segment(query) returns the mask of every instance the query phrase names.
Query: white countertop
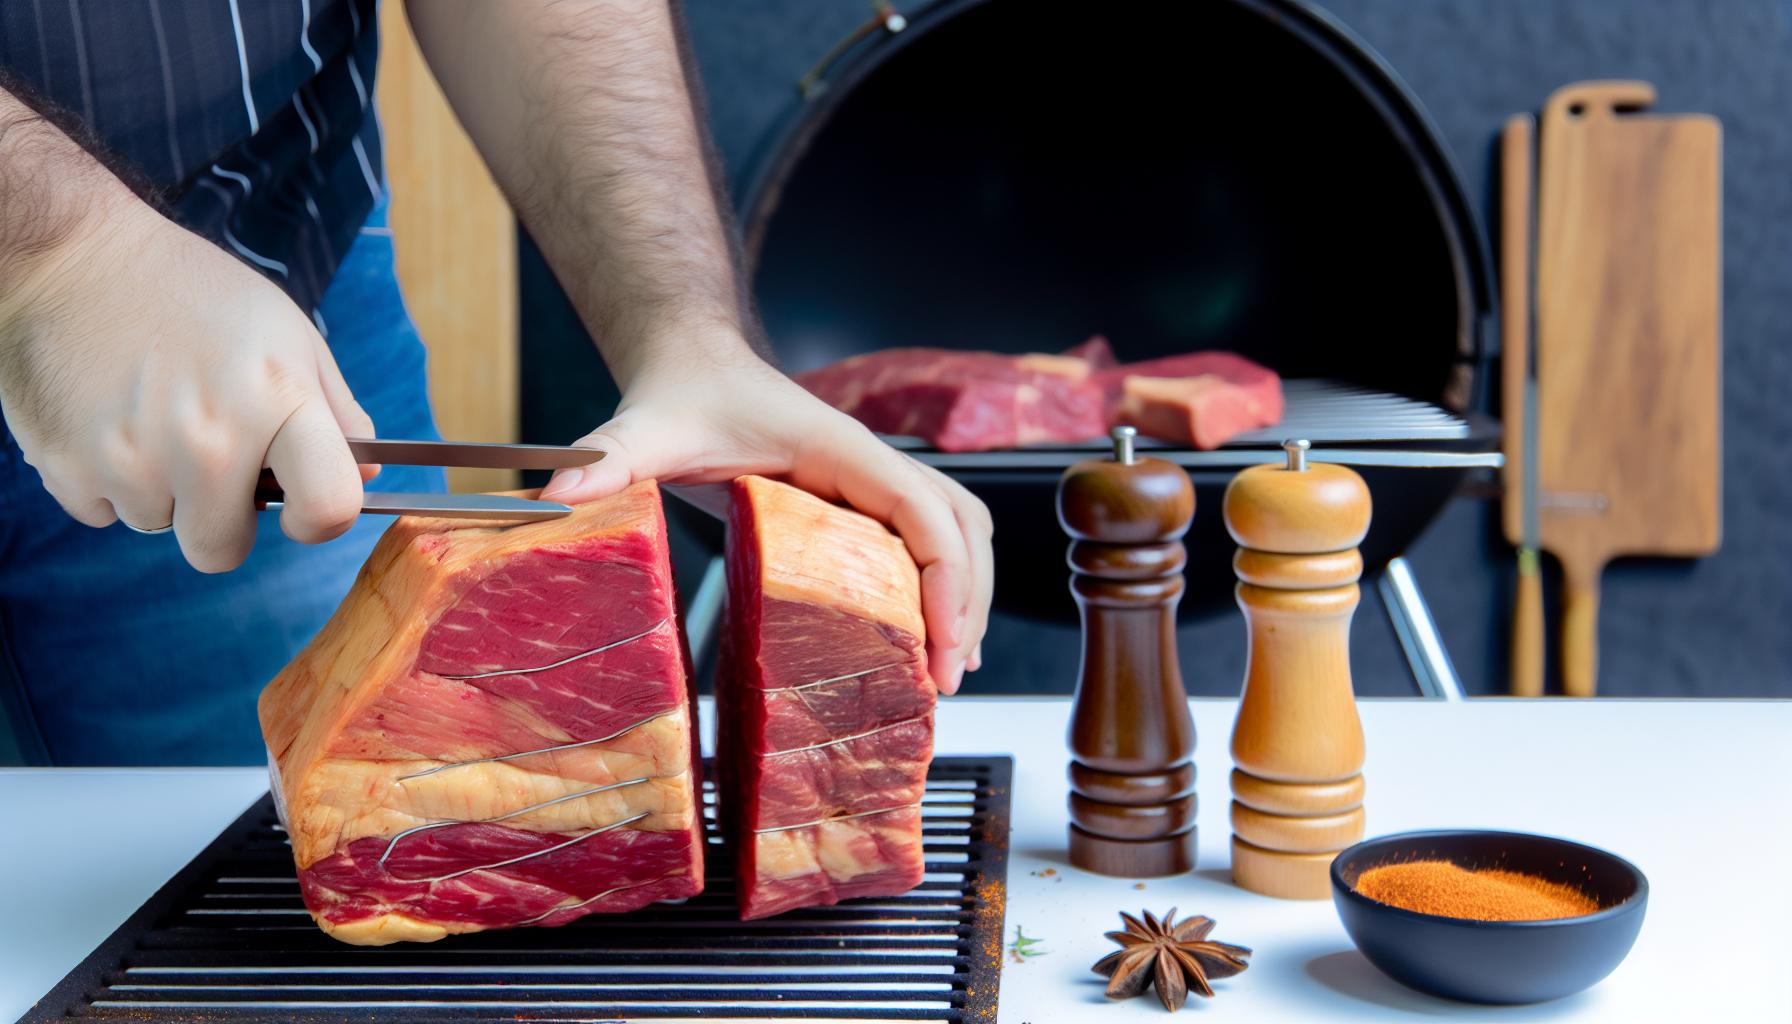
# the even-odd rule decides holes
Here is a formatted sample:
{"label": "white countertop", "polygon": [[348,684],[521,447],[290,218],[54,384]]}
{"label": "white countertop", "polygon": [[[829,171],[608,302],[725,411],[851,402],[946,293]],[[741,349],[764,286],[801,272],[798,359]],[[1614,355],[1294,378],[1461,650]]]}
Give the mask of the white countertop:
{"label": "white countertop", "polygon": [[[1650,906],[1634,951],[1612,976],[1582,995],[1531,1007],[1476,1007],[1428,998],[1386,979],[1354,951],[1329,902],[1285,902],[1249,894],[1231,885],[1227,871],[1228,738],[1234,702],[1192,701],[1199,730],[1200,865],[1192,875],[1134,883],[1070,869],[1064,857],[1065,700],[967,697],[941,702],[937,748],[944,755],[1011,750],[1016,757],[1007,931],[1022,925],[1049,953],[1004,969],[1000,1020],[1044,1024],[1166,1019],[1153,996],[1111,1005],[1086,967],[1111,947],[1100,933],[1117,926],[1118,909],[1204,913],[1219,921],[1214,937],[1255,948],[1251,970],[1219,984],[1215,1005],[1189,1009],[1228,1013],[1234,1020],[1566,1019],[1604,1021],[1792,1021],[1792,866],[1792,702],[1564,701],[1365,701],[1369,836],[1421,828],[1484,827],[1557,834],[1606,848],[1635,862],[1651,880]],[[266,788],[261,769],[0,769],[0,1022],[22,1013]]]}

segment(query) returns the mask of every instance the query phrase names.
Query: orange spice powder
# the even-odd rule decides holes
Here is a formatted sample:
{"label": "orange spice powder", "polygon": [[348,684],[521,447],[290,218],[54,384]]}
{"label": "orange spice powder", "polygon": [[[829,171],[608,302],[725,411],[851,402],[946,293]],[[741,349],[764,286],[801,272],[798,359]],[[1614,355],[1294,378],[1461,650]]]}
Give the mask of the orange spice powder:
{"label": "orange spice powder", "polygon": [[1421,913],[1486,921],[1523,921],[1583,916],[1600,910],[1599,903],[1578,888],[1515,871],[1493,869],[1472,871],[1445,860],[1425,860],[1379,866],[1363,872],[1355,886],[1356,891],[1374,900]]}

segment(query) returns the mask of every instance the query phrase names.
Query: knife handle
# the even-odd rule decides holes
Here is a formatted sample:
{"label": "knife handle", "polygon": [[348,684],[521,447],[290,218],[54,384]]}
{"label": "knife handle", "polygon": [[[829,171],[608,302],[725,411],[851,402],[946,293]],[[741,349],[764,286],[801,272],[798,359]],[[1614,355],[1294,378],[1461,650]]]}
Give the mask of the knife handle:
{"label": "knife handle", "polygon": [[1510,655],[1511,691],[1515,697],[1541,697],[1544,693],[1545,660],[1541,574],[1536,551],[1520,549]]}
{"label": "knife handle", "polygon": [[254,504],[257,511],[265,510],[270,503],[279,503],[284,501],[284,493],[271,469],[263,468],[259,476],[254,493]]}

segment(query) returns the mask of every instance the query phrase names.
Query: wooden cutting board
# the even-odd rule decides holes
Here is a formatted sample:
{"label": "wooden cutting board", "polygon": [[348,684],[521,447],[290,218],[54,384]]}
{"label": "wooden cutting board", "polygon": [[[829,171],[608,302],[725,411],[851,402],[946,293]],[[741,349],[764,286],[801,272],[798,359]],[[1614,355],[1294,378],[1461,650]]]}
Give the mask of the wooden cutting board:
{"label": "wooden cutting board", "polygon": [[[1592,695],[1595,682],[1599,580],[1606,562],[1618,555],[1700,556],[1715,552],[1720,542],[1721,126],[1710,115],[1648,115],[1655,91],[1644,82],[1584,82],[1552,94],[1542,114],[1538,140],[1535,305],[1540,548],[1559,558],[1564,579],[1561,645],[1564,688],[1571,695]],[[1519,523],[1509,502],[1506,527],[1516,541]]]}

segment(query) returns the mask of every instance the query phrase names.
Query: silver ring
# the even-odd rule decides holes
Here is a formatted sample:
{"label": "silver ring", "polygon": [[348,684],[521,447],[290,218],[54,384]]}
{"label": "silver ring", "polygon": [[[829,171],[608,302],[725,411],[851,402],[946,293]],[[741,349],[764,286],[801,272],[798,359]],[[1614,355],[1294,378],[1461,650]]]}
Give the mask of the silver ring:
{"label": "silver ring", "polygon": [[172,523],[163,527],[151,529],[146,529],[137,527],[125,521],[124,525],[129,529],[137,533],[144,535],[154,535],[165,534],[172,531],[174,527]]}

